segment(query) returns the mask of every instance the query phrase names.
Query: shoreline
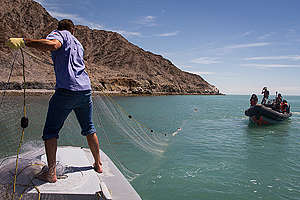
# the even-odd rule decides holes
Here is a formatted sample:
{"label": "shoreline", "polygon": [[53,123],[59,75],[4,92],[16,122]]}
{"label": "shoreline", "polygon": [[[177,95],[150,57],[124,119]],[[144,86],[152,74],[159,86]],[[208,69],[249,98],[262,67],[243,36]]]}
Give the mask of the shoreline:
{"label": "shoreline", "polygon": [[[93,91],[92,94],[96,96],[100,95],[115,96],[129,96],[127,97],[134,96],[160,96],[179,95],[205,95],[209,96],[214,95],[226,95],[224,94],[211,94],[193,93],[178,93],[162,92],[158,92],[150,94],[145,94],[143,93],[139,94],[135,94],[125,93],[113,91],[104,91],[106,92],[98,91]],[[54,94],[55,90],[39,89],[26,89],[26,95],[31,96],[50,96]],[[0,90],[0,95],[15,96],[19,96],[23,95],[23,90]]]}

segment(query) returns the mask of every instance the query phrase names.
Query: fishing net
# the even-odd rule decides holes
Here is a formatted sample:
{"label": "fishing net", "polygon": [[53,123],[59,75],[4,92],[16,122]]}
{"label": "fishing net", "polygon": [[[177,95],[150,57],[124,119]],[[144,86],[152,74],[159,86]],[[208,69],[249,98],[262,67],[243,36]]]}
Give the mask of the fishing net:
{"label": "fishing net", "polygon": [[164,135],[164,133],[154,131],[153,129],[148,128],[138,121],[136,120],[129,114],[118,104],[108,96],[96,96],[94,102],[96,113],[96,117],[97,121],[101,124],[112,124],[112,126],[107,127],[101,126],[105,132],[119,132],[119,134],[130,139],[136,146],[147,152],[158,154],[163,153],[167,144],[167,139]]}
{"label": "fishing net", "polygon": [[[44,153],[44,145],[41,136],[46,116],[48,104],[49,96],[35,97],[26,96],[26,115],[29,119],[29,126],[24,129],[24,139],[22,139],[22,133],[23,129],[20,125],[20,120],[24,115],[24,97],[20,96],[12,96],[3,92],[1,93],[0,116],[0,199],[32,199],[33,197],[26,197],[26,192],[30,190],[38,190],[38,186],[34,185],[31,177],[35,177],[46,164],[38,158]],[[147,169],[138,168],[138,172],[131,166],[136,166],[132,162],[149,162],[156,157],[161,157],[167,148],[170,134],[157,131],[153,128],[149,128],[143,123],[138,120],[118,103],[112,96],[93,96],[94,114],[93,118],[96,128],[98,137],[100,138],[100,148],[108,155],[123,174],[129,181],[133,180]],[[59,146],[75,146],[88,147],[86,140],[80,134],[81,129],[73,111],[66,120],[60,133]],[[13,70],[22,68],[22,59],[20,55],[15,55],[16,58]],[[127,150],[135,155],[127,164],[123,158],[126,155]],[[67,167],[57,163],[57,173],[63,175]],[[22,179],[17,179],[20,177],[29,177]],[[40,196],[34,196],[37,200]],[[138,155],[139,160],[135,159]]]}

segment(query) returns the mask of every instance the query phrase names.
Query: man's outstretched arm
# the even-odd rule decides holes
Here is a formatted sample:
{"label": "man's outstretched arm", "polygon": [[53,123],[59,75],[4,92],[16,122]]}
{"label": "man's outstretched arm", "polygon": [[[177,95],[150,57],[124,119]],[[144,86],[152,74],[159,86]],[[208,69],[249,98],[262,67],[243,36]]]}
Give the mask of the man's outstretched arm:
{"label": "man's outstretched arm", "polygon": [[52,40],[44,39],[34,39],[24,38],[25,44],[26,46],[35,48],[40,49],[46,51],[53,51],[57,50],[61,47],[61,43],[57,40],[56,39]]}
{"label": "man's outstretched arm", "polygon": [[61,47],[61,43],[57,40],[56,39],[52,40],[44,39],[39,39],[21,38],[11,38],[7,41],[7,45],[11,48],[14,49],[18,49],[26,46],[36,48],[45,51],[53,51],[57,50]]}

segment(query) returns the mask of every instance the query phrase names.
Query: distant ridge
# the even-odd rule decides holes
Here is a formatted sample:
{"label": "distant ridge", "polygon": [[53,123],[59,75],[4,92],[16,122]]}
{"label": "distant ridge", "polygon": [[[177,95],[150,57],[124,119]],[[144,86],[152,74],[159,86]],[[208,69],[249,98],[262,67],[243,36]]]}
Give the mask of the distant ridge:
{"label": "distant ridge", "polygon": [[[88,73],[91,78],[94,90],[127,94],[220,94],[218,89],[214,86],[210,84],[198,75],[186,72],[179,69],[168,60],[160,56],[144,50],[129,42],[118,33],[101,30],[93,30],[85,26],[77,25],[75,35],[85,48],[85,59]],[[0,39],[1,43],[0,48],[0,89],[20,89],[22,80],[21,68],[17,67],[14,72],[11,80],[12,84],[6,84],[10,68],[10,63],[12,59],[10,50],[3,45],[3,42],[10,37],[18,37],[43,38],[56,28],[58,20],[54,18],[38,3],[31,0],[0,0],[1,5],[0,12]],[[45,64],[36,60],[26,56],[26,75],[29,88],[46,89],[53,89],[55,82],[55,76],[52,68]],[[27,51],[51,63],[50,52],[40,52],[34,49],[26,48]]]}

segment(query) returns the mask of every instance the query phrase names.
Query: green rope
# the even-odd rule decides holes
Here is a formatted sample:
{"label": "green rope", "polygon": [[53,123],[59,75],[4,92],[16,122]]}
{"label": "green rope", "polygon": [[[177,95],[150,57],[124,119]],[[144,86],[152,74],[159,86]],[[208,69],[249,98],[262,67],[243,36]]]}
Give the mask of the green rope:
{"label": "green rope", "polygon": [[[26,116],[26,87],[25,70],[25,66],[24,55],[22,49],[20,49],[21,51],[22,59],[23,77],[23,109],[24,115],[21,121],[22,130],[22,134],[21,135],[20,140],[17,151],[16,164],[14,177],[13,190],[12,200],[14,199],[15,192],[16,188],[16,184],[18,171],[18,166],[19,156],[20,152],[24,137],[25,128],[26,128],[28,124],[28,119],[26,125],[23,125],[23,119],[27,119]],[[20,198],[21,200],[22,196],[22,194]]]}

